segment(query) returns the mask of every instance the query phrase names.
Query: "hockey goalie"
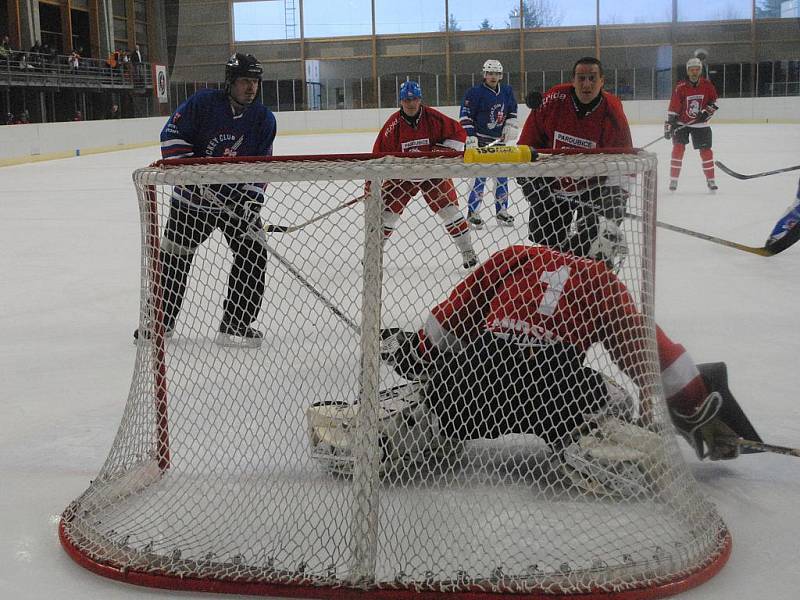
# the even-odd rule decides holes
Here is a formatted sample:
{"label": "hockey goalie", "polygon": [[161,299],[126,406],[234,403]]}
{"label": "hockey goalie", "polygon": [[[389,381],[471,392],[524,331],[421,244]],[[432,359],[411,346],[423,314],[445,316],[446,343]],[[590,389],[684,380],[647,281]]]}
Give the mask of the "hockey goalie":
{"label": "hockey goalie", "polygon": [[[594,236],[592,243],[568,246],[586,248],[582,256],[544,246],[514,245],[496,253],[455,287],[448,298],[433,308],[419,331],[384,330],[381,357],[412,384],[383,392],[379,435],[383,475],[423,465],[454,468],[464,442],[513,434],[533,434],[543,441],[562,482],[597,493],[631,497],[643,495],[668,482],[662,481],[663,434],[651,425],[650,384],[644,359],[649,351],[646,321],[615,272],[627,251],[623,234],[612,220],[597,216],[590,226]],[[708,366],[702,374],[685,350],[656,327],[662,382],[673,422],[701,458],[726,459],[738,456],[737,437],[758,438],[728,390],[723,363]],[[350,405],[313,405],[307,412],[313,454],[335,472],[346,475],[352,467],[350,430],[357,408]],[[635,399],[613,380],[585,364],[588,350],[599,343],[617,366],[639,389]],[[584,235],[580,222],[573,235]]]}

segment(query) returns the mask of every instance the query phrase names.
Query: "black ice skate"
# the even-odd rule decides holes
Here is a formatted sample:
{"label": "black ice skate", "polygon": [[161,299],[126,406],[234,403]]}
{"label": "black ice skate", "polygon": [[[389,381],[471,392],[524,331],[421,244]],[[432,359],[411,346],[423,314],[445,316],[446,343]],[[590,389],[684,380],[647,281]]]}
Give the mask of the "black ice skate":
{"label": "black ice skate", "polygon": [[260,347],[263,341],[264,333],[249,326],[245,326],[233,327],[229,325],[222,324],[216,338],[216,343],[223,346],[234,347],[245,347],[256,348]]}

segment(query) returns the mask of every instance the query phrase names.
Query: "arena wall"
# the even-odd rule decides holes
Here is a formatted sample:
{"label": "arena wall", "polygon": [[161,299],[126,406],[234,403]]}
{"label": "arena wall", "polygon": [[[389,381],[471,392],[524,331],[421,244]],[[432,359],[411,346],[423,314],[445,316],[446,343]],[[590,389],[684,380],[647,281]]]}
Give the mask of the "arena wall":
{"label": "arena wall", "polygon": [[[125,149],[157,144],[160,131],[165,121],[164,117],[19,125],[0,127],[0,166]],[[279,135],[377,131],[393,110],[389,109],[366,109],[358,110],[277,112]],[[714,123],[800,123],[800,96],[789,97],[722,99],[719,103],[721,108]],[[662,122],[667,104],[663,101],[625,101],[624,106],[631,124]],[[457,118],[458,107],[441,107],[446,114]],[[522,105],[520,120],[527,116],[528,109]]]}

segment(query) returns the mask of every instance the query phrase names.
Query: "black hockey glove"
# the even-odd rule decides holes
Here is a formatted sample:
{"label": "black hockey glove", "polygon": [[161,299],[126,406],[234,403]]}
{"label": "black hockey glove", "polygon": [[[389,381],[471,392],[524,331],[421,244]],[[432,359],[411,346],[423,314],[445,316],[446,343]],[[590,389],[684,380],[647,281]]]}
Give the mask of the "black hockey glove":
{"label": "black hockey glove", "polygon": [[596,214],[612,220],[617,224],[624,219],[626,210],[627,202],[630,195],[628,191],[619,186],[613,185],[600,185],[590,189],[587,194],[584,194],[581,199],[584,203],[592,205]]}
{"label": "black hockey glove", "polygon": [[715,104],[711,103],[701,110],[700,114],[696,120],[696,122],[701,123],[706,121],[710,119],[713,114],[715,113],[718,108]]}
{"label": "black hockey glove", "polygon": [[527,107],[532,110],[535,110],[541,106],[542,102],[542,95],[540,91],[530,90],[526,96],[525,101]]}
{"label": "black hockey glove", "polygon": [[417,332],[404,331],[397,328],[390,328],[381,330],[381,358],[386,364],[391,365],[398,374],[408,380],[426,381],[429,377],[428,370],[430,363],[421,357],[418,350],[420,341]]}
{"label": "black hockey glove", "polygon": [[673,137],[675,130],[678,125],[677,117],[672,114],[664,124],[664,137],[669,140]]}

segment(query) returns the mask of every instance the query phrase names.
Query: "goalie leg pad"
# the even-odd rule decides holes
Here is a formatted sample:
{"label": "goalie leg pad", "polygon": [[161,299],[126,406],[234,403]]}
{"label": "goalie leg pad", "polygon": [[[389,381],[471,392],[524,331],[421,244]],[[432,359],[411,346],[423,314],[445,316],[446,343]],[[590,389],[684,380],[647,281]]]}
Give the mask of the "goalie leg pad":
{"label": "goalie leg pad", "polygon": [[[460,453],[462,446],[456,443],[452,444],[442,437],[437,417],[428,407],[423,398],[421,384],[412,383],[381,391],[379,400],[380,404],[379,423],[376,442],[381,447],[381,461],[380,472],[382,477],[391,474],[401,474],[407,470],[442,462]],[[338,475],[351,476],[353,472],[354,427],[359,408],[357,404],[323,401],[314,404],[306,410],[306,416],[312,457],[320,462],[326,470]]]}
{"label": "goalie leg pad", "polygon": [[562,451],[562,471],[573,485],[599,495],[632,499],[644,497],[652,493],[654,483],[667,471],[666,466],[659,460],[661,441],[658,434],[614,417],[603,419],[591,433],[581,435]]}

